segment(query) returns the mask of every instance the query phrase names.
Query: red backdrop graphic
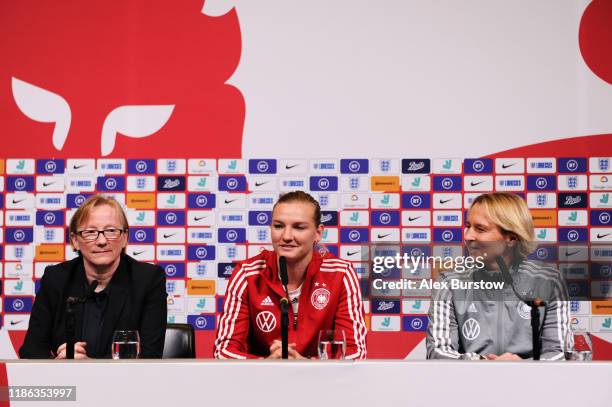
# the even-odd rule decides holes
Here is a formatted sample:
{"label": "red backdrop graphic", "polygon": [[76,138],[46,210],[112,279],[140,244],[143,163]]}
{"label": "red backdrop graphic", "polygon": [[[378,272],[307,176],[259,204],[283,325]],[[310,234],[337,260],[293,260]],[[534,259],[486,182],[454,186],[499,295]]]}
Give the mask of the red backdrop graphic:
{"label": "red backdrop graphic", "polygon": [[579,36],[580,50],[585,62],[592,71],[600,78],[610,84],[612,84],[612,2],[605,0],[594,0],[586,9],[582,17],[580,24]]}
{"label": "red backdrop graphic", "polygon": [[[244,114],[244,100],[239,90],[225,83],[237,68],[241,53],[241,34],[237,16],[234,10],[219,18],[201,14],[202,0],[171,2],[160,0],[138,0],[121,2],[93,1],[43,1],[0,2],[0,39],[0,113],[0,133],[5,141],[2,146],[3,157],[95,157],[101,155],[101,131],[106,118],[111,111],[121,106],[175,105],[171,117],[161,129],[144,140],[119,136],[110,157],[158,156],[187,157],[197,151],[200,157],[236,157],[240,155]],[[25,116],[15,103],[12,87],[12,77],[58,95],[66,101],[70,109],[71,119],[65,144],[59,152],[53,145],[51,136],[56,123],[36,122]]]}

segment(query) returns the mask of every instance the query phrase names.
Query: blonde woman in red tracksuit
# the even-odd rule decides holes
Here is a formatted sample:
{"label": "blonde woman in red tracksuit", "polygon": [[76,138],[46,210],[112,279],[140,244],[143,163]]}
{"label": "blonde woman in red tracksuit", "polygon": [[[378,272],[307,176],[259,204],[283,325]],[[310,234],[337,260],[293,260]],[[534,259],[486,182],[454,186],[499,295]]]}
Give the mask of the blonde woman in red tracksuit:
{"label": "blonde woman in red tracksuit", "polygon": [[362,359],[366,357],[366,329],[358,277],[350,262],[339,259],[328,253],[322,254],[314,248],[322,236],[323,226],[320,222],[320,206],[313,197],[301,190],[282,195],[273,208],[271,230],[271,238],[274,251],[263,251],[258,255],[242,262],[234,269],[227,288],[223,313],[220,320],[215,343],[214,356],[221,359],[281,358],[280,299],[286,295],[279,276],[278,257],[283,255],[287,260],[288,284],[287,288],[291,305],[289,309],[289,359],[299,359],[316,357],[319,331],[325,329],[344,329],[347,344],[346,359]]}

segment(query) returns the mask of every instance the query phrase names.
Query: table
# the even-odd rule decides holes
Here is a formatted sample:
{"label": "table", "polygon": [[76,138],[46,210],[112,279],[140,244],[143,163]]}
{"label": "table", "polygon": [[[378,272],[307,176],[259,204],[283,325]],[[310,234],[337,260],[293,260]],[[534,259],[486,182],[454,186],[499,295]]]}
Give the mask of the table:
{"label": "table", "polygon": [[[4,361],[9,386],[53,385],[76,386],[77,402],[53,402],[53,406],[224,406],[256,406],[273,407],[283,404],[293,407],[342,406],[488,406],[526,406],[531,405],[609,407],[612,403],[612,362],[564,362],[420,361],[384,360],[352,361],[225,361],[203,360],[132,360],[124,361],[99,360],[95,361]],[[11,406],[41,406],[40,402],[11,402]]]}

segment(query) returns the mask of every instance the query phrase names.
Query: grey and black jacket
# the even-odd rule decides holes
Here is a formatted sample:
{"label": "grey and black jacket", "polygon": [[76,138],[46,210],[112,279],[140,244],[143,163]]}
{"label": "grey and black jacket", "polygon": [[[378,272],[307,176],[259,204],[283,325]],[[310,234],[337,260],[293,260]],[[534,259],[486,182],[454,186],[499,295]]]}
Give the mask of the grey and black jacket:
{"label": "grey and black jacket", "polygon": [[[487,281],[502,283],[501,273],[488,271],[484,269],[472,269],[460,273],[455,271],[441,273],[439,281],[448,283],[448,288],[442,288],[432,293],[426,342],[428,359],[479,359],[488,354],[500,355],[506,352],[514,353],[523,358],[532,358],[532,330],[530,322],[530,307],[518,299],[509,285],[504,284],[503,289],[478,289],[459,286],[459,283]],[[510,268],[510,272],[517,292],[525,298],[539,297],[546,302],[546,306],[540,309],[541,360],[563,360],[566,338],[573,342],[570,333],[570,305],[566,285],[559,271],[555,268],[546,266],[541,263],[526,260]]]}

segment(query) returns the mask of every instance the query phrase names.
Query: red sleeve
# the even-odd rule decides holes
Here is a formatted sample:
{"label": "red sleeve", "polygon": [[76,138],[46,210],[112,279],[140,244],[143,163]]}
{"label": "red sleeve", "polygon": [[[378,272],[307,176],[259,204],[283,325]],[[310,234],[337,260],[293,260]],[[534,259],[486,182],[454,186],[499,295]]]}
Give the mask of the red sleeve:
{"label": "red sleeve", "polygon": [[351,265],[348,265],[342,280],[343,287],[335,317],[335,328],[344,330],[346,338],[347,347],[346,352],[346,359],[365,359],[367,354],[366,347],[366,339],[367,331],[364,317],[363,304],[361,300],[361,294],[358,277]]}
{"label": "red sleeve", "polygon": [[214,345],[214,357],[218,359],[236,359],[261,358],[258,356],[247,353],[247,339],[249,331],[249,313],[247,284],[247,271],[242,263],[231,276],[226,293],[223,313],[220,320]]}

